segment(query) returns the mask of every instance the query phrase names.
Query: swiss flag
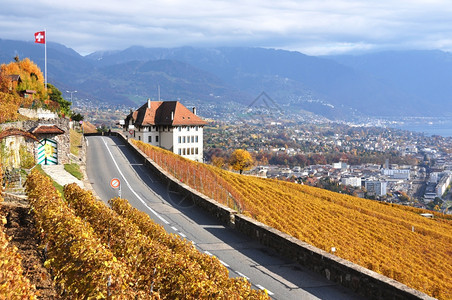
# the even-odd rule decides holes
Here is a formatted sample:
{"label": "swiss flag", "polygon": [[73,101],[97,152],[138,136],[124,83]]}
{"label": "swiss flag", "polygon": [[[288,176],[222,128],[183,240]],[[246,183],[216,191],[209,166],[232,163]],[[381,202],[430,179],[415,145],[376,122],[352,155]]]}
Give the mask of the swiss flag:
{"label": "swiss flag", "polygon": [[39,31],[34,34],[35,38],[35,43],[38,43],[45,44],[45,31]]}

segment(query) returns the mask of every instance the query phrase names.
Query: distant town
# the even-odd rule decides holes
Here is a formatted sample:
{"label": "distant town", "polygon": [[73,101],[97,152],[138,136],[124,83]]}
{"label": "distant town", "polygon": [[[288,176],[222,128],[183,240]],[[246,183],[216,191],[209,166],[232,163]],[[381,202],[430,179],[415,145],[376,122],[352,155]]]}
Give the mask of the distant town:
{"label": "distant town", "polygon": [[[267,106],[239,107],[223,103],[223,105],[198,106],[196,102],[184,103],[187,107],[196,106],[200,115],[210,120],[204,131],[204,161],[211,164],[217,157],[225,161],[234,149],[245,149],[255,157],[255,166],[244,174],[291,181],[371,199],[429,209],[452,214],[452,194],[450,190],[452,178],[452,137],[430,136],[419,133],[390,128],[391,122],[383,120],[372,120],[362,121],[358,124],[332,122],[325,118],[309,113],[284,114],[280,108]],[[127,107],[112,107],[108,105],[90,105],[88,101],[78,101],[74,107],[74,111],[83,113],[86,120],[101,128],[120,128],[117,121],[124,118],[131,110]]]}

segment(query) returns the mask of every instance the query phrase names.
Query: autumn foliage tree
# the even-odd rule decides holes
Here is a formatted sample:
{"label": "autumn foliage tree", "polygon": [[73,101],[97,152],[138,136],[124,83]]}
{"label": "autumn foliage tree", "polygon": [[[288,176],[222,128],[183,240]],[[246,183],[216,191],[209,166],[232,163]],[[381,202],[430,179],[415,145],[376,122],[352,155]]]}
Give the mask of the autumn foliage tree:
{"label": "autumn foliage tree", "polygon": [[9,64],[2,64],[0,67],[0,71],[4,76],[15,75],[20,75],[21,82],[17,86],[17,92],[25,90],[33,90],[36,92],[35,97],[43,101],[48,98],[47,92],[44,86],[44,77],[39,67],[32,61],[28,58],[21,60],[17,59]]}
{"label": "autumn foliage tree", "polygon": [[[11,121],[16,121],[19,117],[17,112],[19,107],[44,107],[53,111],[68,115],[73,114],[70,110],[71,103],[63,98],[60,91],[53,85],[47,83],[47,90],[44,83],[44,77],[39,67],[32,61],[28,58],[21,60],[16,56],[14,61],[8,64],[0,64],[0,123]],[[34,91],[33,97],[21,97],[22,91],[30,90]]]}
{"label": "autumn foliage tree", "polygon": [[240,172],[240,174],[242,174],[244,170],[248,170],[253,164],[253,159],[251,155],[248,151],[241,149],[236,149],[231,155],[229,162],[232,168],[233,169]]}
{"label": "autumn foliage tree", "polygon": [[0,92],[0,123],[3,123],[17,120],[18,116],[18,108],[20,107],[21,99],[18,95],[5,93],[4,92]]}

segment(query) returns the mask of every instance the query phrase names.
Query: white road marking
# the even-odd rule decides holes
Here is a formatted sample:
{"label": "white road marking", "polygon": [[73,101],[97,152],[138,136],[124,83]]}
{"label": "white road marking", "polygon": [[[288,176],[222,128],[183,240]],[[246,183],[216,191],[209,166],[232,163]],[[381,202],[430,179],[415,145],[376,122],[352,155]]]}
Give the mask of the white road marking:
{"label": "white road marking", "polygon": [[225,267],[229,267],[229,265],[223,261],[219,259],[220,263],[224,265]]}
{"label": "white road marking", "polygon": [[146,204],[144,200],[133,190],[129,183],[120,169],[109,148],[103,136],[102,139],[102,140],[114,163],[117,169],[127,186],[131,191],[143,205],[147,208],[157,217],[163,222],[166,224],[169,224],[169,222],[161,216],[154,210]]}
{"label": "white road marking", "polygon": [[256,285],[259,289],[264,290],[269,294],[267,295],[274,295],[274,293],[273,293],[261,285],[257,284]]}
{"label": "white road marking", "polygon": [[237,271],[235,271],[238,275],[248,280],[249,280],[249,277],[248,277],[242,273]]}
{"label": "white road marking", "polygon": [[184,238],[188,237],[184,234],[185,233],[180,232],[179,231],[179,235],[183,237]]}
{"label": "white road marking", "polygon": [[[168,224],[171,224],[165,219],[161,216],[154,210],[146,204],[144,200],[134,191],[129,183],[120,169],[109,148],[104,138],[102,136],[102,140],[114,163],[117,169],[127,186],[130,190],[146,208],[147,208],[157,217],[163,222],[168,225]],[[264,290],[269,294],[267,295],[274,295],[274,293],[273,293],[261,285],[257,284],[256,285],[259,289]],[[235,272],[248,280],[250,278],[246,276],[239,272]],[[229,265],[224,262],[220,260],[219,260],[225,267],[229,267]],[[208,251],[204,251],[204,253],[210,256],[214,255]],[[174,226],[170,227],[175,231],[178,229],[174,227]],[[184,237],[186,237],[183,233],[178,233]],[[192,242],[194,246],[196,244],[193,240]]]}

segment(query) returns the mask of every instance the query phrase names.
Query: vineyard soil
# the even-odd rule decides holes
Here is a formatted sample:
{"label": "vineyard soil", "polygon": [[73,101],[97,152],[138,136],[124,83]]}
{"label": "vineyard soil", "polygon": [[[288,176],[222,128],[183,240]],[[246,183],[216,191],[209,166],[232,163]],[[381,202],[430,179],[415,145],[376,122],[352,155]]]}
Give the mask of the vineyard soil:
{"label": "vineyard soil", "polygon": [[7,221],[5,225],[7,235],[12,238],[9,245],[18,248],[18,252],[22,257],[22,265],[25,275],[36,288],[38,295],[37,299],[58,299],[58,294],[54,286],[50,274],[43,264],[45,260],[42,252],[39,248],[39,243],[33,219],[29,212],[29,208],[23,204],[8,202],[2,202],[0,205],[0,215],[6,217]]}

